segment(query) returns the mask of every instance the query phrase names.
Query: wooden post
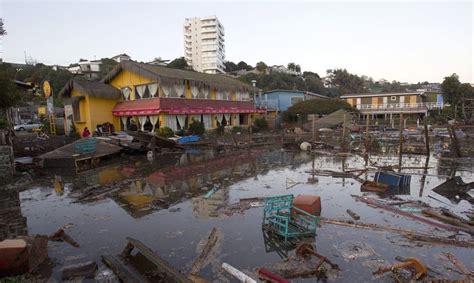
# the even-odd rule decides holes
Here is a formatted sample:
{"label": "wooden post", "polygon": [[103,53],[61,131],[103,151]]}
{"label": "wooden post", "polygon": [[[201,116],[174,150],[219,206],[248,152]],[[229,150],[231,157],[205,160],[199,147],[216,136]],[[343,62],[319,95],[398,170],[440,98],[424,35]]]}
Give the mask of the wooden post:
{"label": "wooden post", "polygon": [[345,145],[346,129],[346,113],[344,112],[343,118],[344,120],[343,125],[343,129],[341,143],[341,147],[344,153],[345,151]]}
{"label": "wooden post", "polygon": [[425,140],[426,151],[426,155],[429,156],[430,154],[430,145],[429,140],[428,127],[427,116],[425,116],[423,121],[424,123]]}
{"label": "wooden post", "polygon": [[249,150],[251,148],[252,136],[252,127],[253,123],[254,122],[250,123],[249,131],[248,146]]}
{"label": "wooden post", "polygon": [[452,147],[456,156],[456,157],[460,158],[461,156],[461,152],[459,146],[458,140],[456,135],[455,130],[450,124],[448,127],[448,131],[451,139]]}
{"label": "wooden post", "polygon": [[404,126],[403,119],[403,113],[400,113],[399,130],[399,168],[398,168],[400,173],[401,171],[402,165],[402,161],[403,143],[403,124]]}
{"label": "wooden post", "polygon": [[315,114],[313,114],[312,123],[312,141],[316,140],[315,139]]}
{"label": "wooden post", "polygon": [[150,146],[152,151],[153,159],[154,161],[156,158],[156,138],[154,135],[151,139]]}
{"label": "wooden post", "polygon": [[365,142],[365,149],[367,155],[369,151],[369,126],[370,120],[368,118],[368,114],[366,117],[366,125]]}

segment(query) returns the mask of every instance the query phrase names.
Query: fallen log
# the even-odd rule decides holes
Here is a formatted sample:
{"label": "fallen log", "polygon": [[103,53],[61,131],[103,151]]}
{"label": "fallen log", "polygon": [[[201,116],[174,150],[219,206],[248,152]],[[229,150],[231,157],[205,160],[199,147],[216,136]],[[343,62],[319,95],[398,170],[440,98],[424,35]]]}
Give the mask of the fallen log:
{"label": "fallen log", "polygon": [[218,232],[216,228],[214,227],[211,231],[207,239],[207,241],[201,253],[198,257],[194,262],[191,269],[190,274],[194,275],[198,274],[200,270],[206,266],[206,261],[209,255],[214,249],[218,241]]}
{"label": "fallen log", "polygon": [[474,228],[469,225],[462,222],[460,220],[445,216],[431,209],[424,209],[423,208],[422,213],[426,215],[437,219],[452,225],[459,227],[459,230],[463,231],[470,234],[470,235],[474,235]]}
{"label": "fallen log", "polygon": [[459,227],[451,226],[453,225],[448,225],[432,221],[432,220],[425,218],[403,211],[399,209],[382,203],[374,199],[363,197],[355,196],[357,199],[363,202],[376,207],[407,217],[436,227],[441,228],[445,230],[457,232],[461,230]]}
{"label": "fallen log", "polygon": [[364,229],[379,231],[390,232],[399,234],[410,240],[424,242],[436,243],[454,246],[472,248],[474,247],[474,241],[470,240],[460,240],[443,237],[438,237],[409,230],[393,227],[376,224],[366,223],[355,223],[351,221],[346,221],[342,220],[325,218],[321,217],[320,219],[320,223],[325,224],[330,224],[350,227]]}

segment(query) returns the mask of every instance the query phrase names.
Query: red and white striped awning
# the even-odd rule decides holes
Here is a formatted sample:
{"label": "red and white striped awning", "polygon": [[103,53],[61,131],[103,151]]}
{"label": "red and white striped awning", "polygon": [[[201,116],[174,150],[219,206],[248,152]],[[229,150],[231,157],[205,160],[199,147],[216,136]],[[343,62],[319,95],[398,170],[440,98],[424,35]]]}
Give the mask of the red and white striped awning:
{"label": "red and white striped awning", "polygon": [[122,101],[118,103],[112,111],[114,116],[138,116],[157,115],[162,112],[172,114],[205,114],[228,113],[264,113],[266,109],[257,109],[253,103],[249,101],[234,101],[218,100],[196,99],[174,98],[151,98],[147,99],[141,99],[129,101]]}

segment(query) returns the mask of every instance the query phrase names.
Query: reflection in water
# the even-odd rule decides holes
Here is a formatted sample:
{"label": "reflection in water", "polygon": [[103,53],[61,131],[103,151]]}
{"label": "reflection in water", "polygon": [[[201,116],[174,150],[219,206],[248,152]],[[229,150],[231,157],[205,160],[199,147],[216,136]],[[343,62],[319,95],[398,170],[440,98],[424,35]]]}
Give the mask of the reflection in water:
{"label": "reflection in water", "polygon": [[27,223],[27,219],[22,215],[19,196],[19,192],[15,189],[8,189],[0,189],[0,241],[9,238],[15,238],[18,236],[25,236],[28,234]]}
{"label": "reflection in water", "polygon": [[[175,156],[172,166],[168,166],[158,170],[147,167],[141,167],[136,169],[144,176],[122,181],[123,188],[115,199],[132,217],[141,217],[161,209],[165,209],[187,198],[193,197],[192,203],[194,216],[201,218],[222,218],[218,211],[229,204],[229,193],[228,186],[244,179],[268,172],[270,167],[291,165],[295,168],[310,159],[310,156],[304,153],[289,153],[278,151],[248,151],[219,155],[212,151],[204,151],[200,152],[190,152]],[[96,175],[107,177],[98,178],[97,183],[104,179],[101,184],[120,181],[123,177],[124,167],[117,166],[108,168],[105,173],[100,172]],[[219,187],[218,191],[208,199],[202,198],[201,194],[214,187]]]}

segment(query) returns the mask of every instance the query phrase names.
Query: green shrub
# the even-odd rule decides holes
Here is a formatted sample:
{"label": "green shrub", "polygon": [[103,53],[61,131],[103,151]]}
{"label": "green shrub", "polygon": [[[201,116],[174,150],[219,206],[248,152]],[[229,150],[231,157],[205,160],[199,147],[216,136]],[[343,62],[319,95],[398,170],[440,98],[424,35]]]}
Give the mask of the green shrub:
{"label": "green shrub", "polygon": [[204,124],[201,122],[197,121],[193,121],[190,125],[188,131],[191,135],[197,135],[201,136],[204,134],[205,130]]}
{"label": "green shrub", "polygon": [[256,128],[258,128],[260,130],[264,130],[268,129],[268,122],[264,119],[266,118],[257,118],[256,120],[255,118],[255,123],[254,123]]}
{"label": "green shrub", "polygon": [[182,129],[178,130],[175,132],[175,135],[180,136],[181,136],[181,137],[186,135],[186,130]]}
{"label": "green shrub", "polygon": [[336,111],[342,109],[346,110],[350,112],[358,112],[358,110],[354,108],[349,104],[344,101],[332,99],[321,99],[317,98],[299,102],[295,104],[288,108],[288,110],[284,112],[284,121],[289,122],[294,122],[299,120],[298,117],[304,121],[306,116],[309,114],[313,114],[326,115]]}
{"label": "green shrub", "polygon": [[157,135],[163,137],[167,138],[175,136],[174,135],[174,133],[172,129],[168,127],[160,127],[155,131]]}

